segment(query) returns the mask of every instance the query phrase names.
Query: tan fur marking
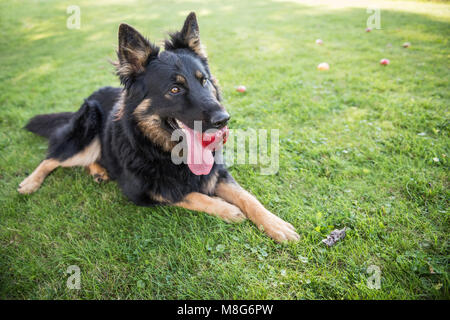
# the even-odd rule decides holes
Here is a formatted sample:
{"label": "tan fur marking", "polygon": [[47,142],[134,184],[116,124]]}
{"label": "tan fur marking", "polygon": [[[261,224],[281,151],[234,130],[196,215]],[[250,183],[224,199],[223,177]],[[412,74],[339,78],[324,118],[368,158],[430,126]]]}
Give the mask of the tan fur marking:
{"label": "tan fur marking", "polygon": [[215,77],[211,77],[210,80],[213,85],[211,86],[212,88],[213,94],[218,100],[218,93],[216,87],[218,88],[219,87],[218,82],[218,81]]}
{"label": "tan fur marking", "polygon": [[133,66],[136,73],[139,73],[144,71],[144,65],[148,58],[151,53],[151,51],[149,47],[144,44],[142,44],[141,48],[145,49],[143,50],[134,50],[130,48],[122,48],[125,50],[129,52],[133,57],[134,62],[135,62]]}
{"label": "tan fur marking", "polygon": [[139,116],[143,116],[148,109],[151,105],[151,99],[144,99],[135,109],[133,112],[134,115]]}
{"label": "tan fur marking", "polygon": [[38,167],[25,179],[19,184],[18,192],[24,194],[29,194],[36,191],[40,187],[47,175],[59,166],[60,162],[54,159],[47,159],[42,161]]}
{"label": "tan fur marking", "polygon": [[206,185],[202,186],[202,192],[206,194],[214,194],[218,179],[218,172],[215,172],[205,184]]}
{"label": "tan fur marking", "polygon": [[121,75],[126,76],[143,72],[145,70],[144,65],[148,58],[151,53],[151,48],[142,42],[140,47],[135,49],[130,48],[121,46],[119,50],[123,56],[127,56],[129,60],[127,61],[124,59],[113,64],[116,66],[117,74]]}
{"label": "tan fur marking", "polygon": [[211,85],[212,92],[214,96],[214,98],[218,99],[216,98],[218,98],[217,95],[217,91],[215,87]]}
{"label": "tan fur marking", "polygon": [[126,76],[130,75],[134,72],[134,68],[131,64],[124,62],[123,63],[117,62],[116,64],[115,62],[116,71],[118,75]]}
{"label": "tan fur marking", "polygon": [[101,147],[100,140],[97,136],[86,148],[72,157],[64,161],[59,164],[63,167],[82,166],[88,166],[90,165],[99,159],[101,152]]}
{"label": "tan fur marking", "polygon": [[211,197],[200,193],[194,192],[189,194],[180,202],[173,205],[191,210],[200,211],[205,212],[209,214],[220,218],[227,222],[239,222],[245,220],[245,217],[239,208],[219,198],[215,197]]}
{"label": "tan fur marking", "polygon": [[98,183],[109,180],[109,177],[107,173],[106,169],[101,166],[96,162],[95,162],[86,167],[89,173],[89,174],[93,176],[95,181]]}
{"label": "tan fur marking", "polygon": [[204,46],[201,44],[200,39],[199,37],[193,37],[188,40],[188,46],[198,55],[206,59],[207,57],[206,51]]}
{"label": "tan fur marking", "polygon": [[171,202],[160,195],[158,194],[149,193],[150,198],[156,201],[163,203],[167,203],[167,204]]}
{"label": "tan fur marking", "polygon": [[18,191],[23,194],[28,194],[36,191],[41,185],[48,174],[55,169],[60,166],[64,167],[81,166],[88,166],[95,162],[95,161],[99,159],[101,151],[100,139],[97,136],[86,148],[72,157],[62,162],[55,159],[47,159],[41,162],[41,164],[35,169],[33,173],[26,178],[19,186]]}
{"label": "tan fur marking", "polygon": [[270,237],[279,242],[290,241],[296,241],[299,239],[299,235],[295,232],[295,228],[290,224],[273,214],[263,207],[263,205],[251,194],[236,184],[220,182],[217,186],[216,191],[216,195],[233,204],[240,208],[246,215],[249,219],[257,225],[259,229],[267,233]]}
{"label": "tan fur marking", "polygon": [[211,77],[211,79],[210,79],[213,84],[218,87],[219,86],[219,82],[218,79],[214,78],[216,77]]}
{"label": "tan fur marking", "polygon": [[200,80],[201,79],[203,78],[203,73],[201,71],[197,70],[195,73],[196,78]]}
{"label": "tan fur marking", "polygon": [[117,121],[121,119],[123,117],[125,109],[125,102],[126,90],[122,91],[118,101],[117,102],[114,107],[114,111],[113,109],[114,115],[114,120],[112,121]]}
{"label": "tan fur marking", "polygon": [[177,142],[175,141],[171,141],[171,134],[165,130],[161,126],[161,118],[157,115],[147,115],[145,114],[151,104],[151,99],[145,99],[137,106],[133,113],[135,116],[139,127],[146,137],[156,144],[163,148],[164,151],[170,152]]}
{"label": "tan fur marking", "polygon": [[185,84],[186,83],[186,79],[182,76],[180,75],[176,75],[176,82],[181,84]]}

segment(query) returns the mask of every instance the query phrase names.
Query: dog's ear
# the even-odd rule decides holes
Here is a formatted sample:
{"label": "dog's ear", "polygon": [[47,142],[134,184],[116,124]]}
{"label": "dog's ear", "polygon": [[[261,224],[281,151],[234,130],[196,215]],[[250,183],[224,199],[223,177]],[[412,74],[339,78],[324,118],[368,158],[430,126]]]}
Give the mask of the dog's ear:
{"label": "dog's ear", "polygon": [[121,24],[119,28],[118,39],[119,44],[117,53],[119,61],[115,63],[118,74],[122,83],[127,87],[132,83],[136,76],[145,71],[145,68],[150,60],[158,55],[159,48],[153,45],[136,30],[132,27],[126,24]]}
{"label": "dog's ear", "polygon": [[165,46],[166,50],[173,50],[183,48],[187,48],[193,51],[202,58],[206,59],[207,57],[204,47],[201,43],[200,39],[199,28],[195,12],[191,12],[187,17],[184,23],[183,27],[180,32],[177,32],[170,34],[170,40],[166,41]]}

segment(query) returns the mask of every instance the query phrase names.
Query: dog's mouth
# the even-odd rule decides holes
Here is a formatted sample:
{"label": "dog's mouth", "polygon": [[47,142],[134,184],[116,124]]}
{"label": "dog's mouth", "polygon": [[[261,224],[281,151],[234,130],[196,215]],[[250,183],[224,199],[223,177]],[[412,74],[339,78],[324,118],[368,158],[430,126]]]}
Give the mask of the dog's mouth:
{"label": "dog's mouth", "polygon": [[191,128],[179,120],[174,118],[169,118],[165,120],[169,127],[174,130],[182,130],[186,141],[187,151],[187,163],[190,170],[197,175],[206,175],[210,173],[214,163],[214,157],[212,152],[221,147],[221,145],[226,143],[229,133],[227,125],[220,129],[208,130],[204,132],[197,131]]}
{"label": "dog's mouth", "polygon": [[168,126],[171,130],[175,131],[174,130],[182,129],[178,126],[177,121],[179,121],[174,118],[166,118],[165,123],[166,121],[167,128]]}

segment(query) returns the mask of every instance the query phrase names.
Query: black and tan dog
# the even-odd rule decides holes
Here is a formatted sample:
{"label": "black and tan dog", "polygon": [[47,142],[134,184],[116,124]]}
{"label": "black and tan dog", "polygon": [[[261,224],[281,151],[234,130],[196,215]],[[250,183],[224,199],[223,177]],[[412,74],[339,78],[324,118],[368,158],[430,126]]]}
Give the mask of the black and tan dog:
{"label": "black and tan dog", "polygon": [[[18,191],[24,194],[32,193],[38,189],[47,175],[58,167],[86,166],[97,181],[111,179],[116,180],[125,195],[137,205],[173,205],[193,210],[203,211],[229,222],[237,222],[248,218],[276,241],[294,241],[299,239],[294,227],[265,209],[258,200],[238,185],[222,164],[216,163],[211,155],[214,151],[202,145],[203,131],[214,129],[224,135],[229,117],[222,104],[218,86],[209,69],[206,54],[200,42],[198,25],[195,14],[191,13],[187,18],[181,31],[171,34],[162,51],[129,25],[121,24],[119,30],[118,62],[116,66],[123,88],[103,87],[86,99],[81,108],[76,112],[39,115],[31,119],[25,128],[49,139],[48,157],[20,185]],[[177,142],[171,140],[172,132],[179,129],[183,130],[187,145],[188,157],[194,155],[192,150],[196,147],[207,156],[197,164],[176,164],[172,161],[171,152]],[[202,126],[201,133],[194,130],[194,122],[200,122]]]}

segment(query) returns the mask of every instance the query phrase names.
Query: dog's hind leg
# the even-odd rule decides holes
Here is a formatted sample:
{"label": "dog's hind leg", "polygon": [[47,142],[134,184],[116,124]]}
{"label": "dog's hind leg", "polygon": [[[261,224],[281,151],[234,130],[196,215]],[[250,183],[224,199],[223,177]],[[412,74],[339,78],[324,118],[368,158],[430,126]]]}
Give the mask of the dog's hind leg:
{"label": "dog's hind leg", "polygon": [[[48,174],[58,167],[90,166],[96,162],[100,157],[101,153],[101,144],[99,136],[101,125],[102,112],[99,105],[96,101],[86,101],[77,112],[72,114],[65,124],[58,128],[55,127],[49,138],[48,158],[42,162],[31,175],[24,180],[19,186],[18,192],[25,194],[32,193],[38,189]],[[33,121],[34,128],[39,127],[46,127],[45,118]],[[43,130],[37,129],[38,133]]]}
{"label": "dog's hind leg", "polygon": [[90,166],[95,165],[96,160],[100,157],[100,143],[98,138],[94,138],[94,140],[86,147],[81,151],[62,161],[54,158],[49,158],[41,162],[41,164],[35,169],[33,173],[26,178],[19,186],[18,191],[23,194],[28,194],[36,191],[40,187],[47,175],[58,167]]}
{"label": "dog's hind leg", "polygon": [[[99,159],[101,150],[99,138],[95,137],[89,145],[79,152],[76,153],[72,156],[64,160],[52,158],[48,158],[39,165],[31,175],[30,175],[19,185],[18,192],[23,194],[27,194],[35,192],[40,187],[47,175],[58,167],[67,167],[82,166],[90,168],[96,166],[96,161]],[[100,169],[102,169],[98,164],[96,168],[98,174]],[[103,176],[107,173],[103,168],[104,173]]]}
{"label": "dog's hind leg", "polygon": [[211,197],[201,193],[193,192],[184,197],[183,201],[173,204],[176,206],[182,207],[186,209],[205,212],[211,215],[218,217],[227,222],[239,222],[245,220],[246,218],[239,208],[219,198],[215,197]]}
{"label": "dog's hind leg", "polygon": [[85,168],[88,170],[89,174],[93,176],[95,182],[99,183],[102,182],[109,180],[109,178],[106,169],[101,166],[96,162],[95,162]]}
{"label": "dog's hind leg", "polygon": [[34,192],[40,187],[47,175],[59,166],[60,166],[60,161],[53,159],[46,159],[41,162],[39,166],[25,179],[19,184],[18,192],[24,194],[29,194]]}

